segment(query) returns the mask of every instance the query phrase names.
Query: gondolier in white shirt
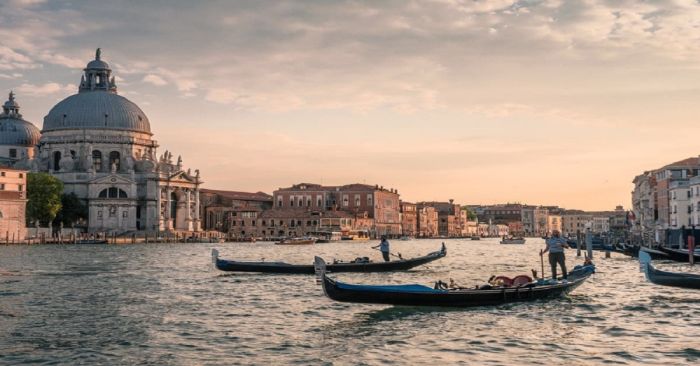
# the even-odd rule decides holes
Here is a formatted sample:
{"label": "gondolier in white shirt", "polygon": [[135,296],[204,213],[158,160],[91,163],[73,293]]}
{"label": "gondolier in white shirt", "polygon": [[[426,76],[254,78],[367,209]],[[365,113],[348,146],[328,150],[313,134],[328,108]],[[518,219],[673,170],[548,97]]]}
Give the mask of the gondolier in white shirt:
{"label": "gondolier in white shirt", "polygon": [[545,240],[546,245],[545,249],[540,251],[540,256],[543,256],[543,254],[549,252],[549,261],[551,268],[552,278],[556,280],[557,278],[557,264],[559,264],[562,270],[564,279],[567,279],[567,273],[565,259],[564,248],[569,248],[569,246],[564,238],[561,238],[558,230],[554,230],[551,237]]}
{"label": "gondolier in white shirt", "polygon": [[381,239],[381,241],[379,245],[372,247],[375,249],[379,248],[382,254],[384,261],[386,262],[390,261],[390,246],[386,236],[382,234]]}

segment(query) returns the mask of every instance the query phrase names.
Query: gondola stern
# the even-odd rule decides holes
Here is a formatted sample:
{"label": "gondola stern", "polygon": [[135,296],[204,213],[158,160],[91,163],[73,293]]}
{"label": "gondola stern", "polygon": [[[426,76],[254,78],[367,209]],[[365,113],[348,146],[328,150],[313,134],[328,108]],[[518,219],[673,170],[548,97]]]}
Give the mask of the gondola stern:
{"label": "gondola stern", "polygon": [[648,253],[644,251],[640,251],[639,253],[640,271],[644,273],[647,280],[652,281],[652,280],[649,273],[651,264],[651,257]]}
{"label": "gondola stern", "polygon": [[326,287],[328,280],[326,276],[326,263],[321,257],[315,256],[314,259],[314,269],[316,276],[316,280],[317,284],[321,284],[321,286],[325,295],[330,298]]}
{"label": "gondola stern", "polygon": [[218,258],[219,254],[218,250],[213,248],[212,251],[212,263],[216,269],[217,266]]}

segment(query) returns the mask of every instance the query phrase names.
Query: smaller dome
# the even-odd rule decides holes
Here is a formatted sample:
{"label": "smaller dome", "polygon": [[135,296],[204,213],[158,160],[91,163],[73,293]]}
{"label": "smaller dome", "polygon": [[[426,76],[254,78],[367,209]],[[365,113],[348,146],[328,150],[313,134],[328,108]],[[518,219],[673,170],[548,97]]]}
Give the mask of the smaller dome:
{"label": "smaller dome", "polygon": [[85,70],[111,70],[108,64],[105,62],[101,60],[101,48],[97,48],[95,55],[95,59],[94,60],[89,62],[87,65]]}
{"label": "smaller dome", "polygon": [[110,69],[109,65],[105,62],[101,60],[97,59],[88,63],[86,69],[108,70]]}
{"label": "smaller dome", "polygon": [[25,146],[30,147],[39,144],[40,132],[36,126],[29,122],[24,120],[19,112],[19,105],[14,99],[14,93],[10,92],[8,101],[3,104],[3,111],[0,115],[0,145]]}

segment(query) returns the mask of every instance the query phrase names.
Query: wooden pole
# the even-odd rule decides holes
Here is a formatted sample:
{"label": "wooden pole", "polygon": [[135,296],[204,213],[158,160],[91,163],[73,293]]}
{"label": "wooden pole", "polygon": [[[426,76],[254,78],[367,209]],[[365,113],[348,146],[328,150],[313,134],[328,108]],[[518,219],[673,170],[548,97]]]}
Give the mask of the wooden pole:
{"label": "wooden pole", "polygon": [[581,232],[580,230],[577,230],[577,257],[580,257],[581,255],[581,249],[583,242]]}

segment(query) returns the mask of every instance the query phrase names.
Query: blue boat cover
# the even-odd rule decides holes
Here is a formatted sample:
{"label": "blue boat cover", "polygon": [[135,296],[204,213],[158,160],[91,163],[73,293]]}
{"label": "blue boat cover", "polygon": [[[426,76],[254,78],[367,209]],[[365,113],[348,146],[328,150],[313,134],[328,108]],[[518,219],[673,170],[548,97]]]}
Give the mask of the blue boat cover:
{"label": "blue boat cover", "polygon": [[417,284],[397,285],[357,285],[347,284],[337,281],[336,282],[337,286],[342,289],[360,291],[387,292],[393,292],[398,293],[402,292],[407,293],[445,293],[449,291],[445,290],[439,290],[426,286]]}

